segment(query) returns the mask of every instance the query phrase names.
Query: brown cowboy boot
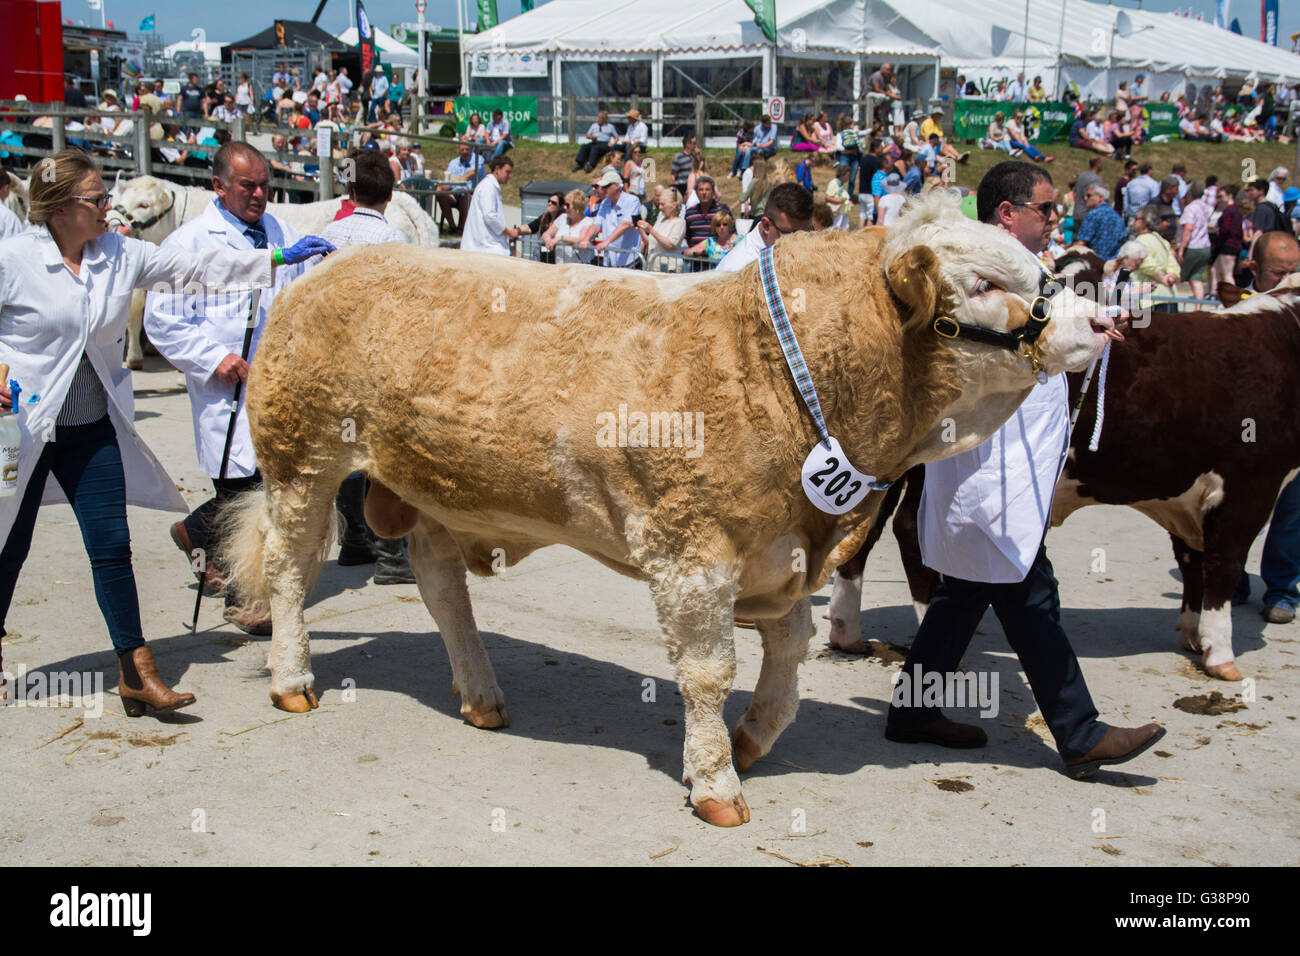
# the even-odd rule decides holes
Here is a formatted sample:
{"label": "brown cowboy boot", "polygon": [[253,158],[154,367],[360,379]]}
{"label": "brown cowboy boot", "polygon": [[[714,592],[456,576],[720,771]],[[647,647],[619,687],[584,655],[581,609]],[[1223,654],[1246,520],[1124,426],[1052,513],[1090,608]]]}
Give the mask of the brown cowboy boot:
{"label": "brown cowboy boot", "polygon": [[167,687],[160,677],[150,648],[146,645],[119,655],[120,679],[117,690],[127,716],[138,717],[144,715],[147,706],[159,713],[179,709],[195,703],[196,699],[192,694],[175,692]]}

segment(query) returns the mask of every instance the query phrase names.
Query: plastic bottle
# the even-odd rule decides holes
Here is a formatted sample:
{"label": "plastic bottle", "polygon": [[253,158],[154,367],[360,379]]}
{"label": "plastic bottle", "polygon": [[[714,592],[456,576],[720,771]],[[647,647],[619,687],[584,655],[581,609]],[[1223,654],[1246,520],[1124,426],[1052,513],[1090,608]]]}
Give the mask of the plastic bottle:
{"label": "plastic bottle", "polygon": [[[10,496],[16,493],[18,487],[19,465],[21,438],[16,400],[10,409],[0,410],[0,498]],[[0,383],[6,379],[9,369],[7,365],[0,364]]]}

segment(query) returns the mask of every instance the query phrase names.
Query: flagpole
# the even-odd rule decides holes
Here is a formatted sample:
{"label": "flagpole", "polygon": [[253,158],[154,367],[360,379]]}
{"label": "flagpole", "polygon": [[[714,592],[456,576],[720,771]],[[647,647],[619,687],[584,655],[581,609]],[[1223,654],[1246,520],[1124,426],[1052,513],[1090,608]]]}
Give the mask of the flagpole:
{"label": "flagpole", "polygon": [[466,18],[463,5],[463,0],[456,0],[458,17],[458,54],[461,82],[461,87],[460,91],[462,96],[468,96],[468,72],[465,61],[463,41],[463,36],[466,25]]}

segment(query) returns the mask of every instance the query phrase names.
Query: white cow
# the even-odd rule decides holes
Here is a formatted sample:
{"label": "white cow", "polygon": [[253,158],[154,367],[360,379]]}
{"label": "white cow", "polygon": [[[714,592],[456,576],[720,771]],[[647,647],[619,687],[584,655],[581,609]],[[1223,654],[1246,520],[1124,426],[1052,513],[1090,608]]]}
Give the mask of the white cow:
{"label": "white cow", "polygon": [[[111,225],[120,222],[132,225],[135,237],[159,243],[178,227],[199,215],[215,196],[212,190],[180,185],[151,176],[142,176],[115,183],[112,191],[113,203],[109,216]],[[413,244],[436,247],[439,241],[436,223],[410,194],[395,190],[385,218]],[[306,204],[270,203],[267,210],[303,235],[317,235],[334,219],[342,203],[340,198]],[[126,366],[137,370],[143,367],[141,340],[145,292],[137,290],[133,298],[128,324]]]}

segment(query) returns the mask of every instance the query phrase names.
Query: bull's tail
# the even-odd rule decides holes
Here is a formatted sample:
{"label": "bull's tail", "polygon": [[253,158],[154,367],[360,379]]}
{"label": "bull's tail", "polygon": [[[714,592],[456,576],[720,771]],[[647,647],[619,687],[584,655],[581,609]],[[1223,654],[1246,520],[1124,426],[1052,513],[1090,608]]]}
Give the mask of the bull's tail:
{"label": "bull's tail", "polygon": [[[292,554],[297,550],[280,528],[276,527],[265,483],[236,497],[220,508],[215,520],[221,542],[216,558],[226,577],[227,587],[233,589],[243,607],[269,608],[271,587],[266,565],[268,545],[285,549],[285,554]],[[330,495],[328,507],[328,519],[314,526],[317,532],[324,532],[317,542],[308,541],[309,536],[292,536],[305,551],[298,554],[305,593],[310,593],[320,568],[327,558],[338,533],[340,519]],[[283,511],[286,504],[282,499],[279,505]]]}
{"label": "bull's tail", "polygon": [[268,533],[271,529],[271,520],[265,486],[260,485],[254,489],[243,493],[229,500],[220,510],[215,518],[221,543],[216,559],[225,576],[228,588],[233,588],[244,606],[269,607],[270,591],[265,569],[265,550]]}

